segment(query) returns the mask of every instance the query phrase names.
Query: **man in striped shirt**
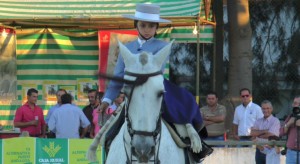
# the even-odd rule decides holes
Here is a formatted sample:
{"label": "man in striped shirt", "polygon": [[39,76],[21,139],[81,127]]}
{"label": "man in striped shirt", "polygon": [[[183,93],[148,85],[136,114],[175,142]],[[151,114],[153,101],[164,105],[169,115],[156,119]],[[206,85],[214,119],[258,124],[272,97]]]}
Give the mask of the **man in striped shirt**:
{"label": "man in striped shirt", "polygon": [[[299,117],[297,113],[296,117],[295,114],[292,114],[288,116],[284,123],[285,123],[283,127],[280,130],[280,134],[282,135],[286,135],[288,136],[287,141],[286,148],[287,146],[286,160],[286,164],[291,164],[300,163],[300,151],[299,147],[300,145],[298,145],[300,141],[299,140],[300,136],[298,136],[297,130],[300,125],[300,120],[297,118]],[[292,107],[295,108],[300,108],[300,95],[296,95],[293,101]]]}
{"label": "man in striped shirt", "polygon": [[[249,134],[253,137],[256,137],[257,141],[268,141],[268,138],[271,136],[279,136],[280,123],[279,119],[273,116],[272,113],[273,109],[272,104],[270,101],[266,100],[264,100],[261,104],[262,111],[264,116],[261,118],[255,121],[254,125],[251,129],[251,133]],[[266,162],[266,155],[261,152],[257,147],[255,156],[256,164],[265,164]]]}

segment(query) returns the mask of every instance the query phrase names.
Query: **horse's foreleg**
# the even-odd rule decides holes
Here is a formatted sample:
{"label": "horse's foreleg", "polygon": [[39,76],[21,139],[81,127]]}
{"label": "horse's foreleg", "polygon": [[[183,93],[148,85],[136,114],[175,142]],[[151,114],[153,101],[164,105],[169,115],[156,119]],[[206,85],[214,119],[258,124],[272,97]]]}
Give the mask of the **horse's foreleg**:
{"label": "horse's foreleg", "polygon": [[184,125],[186,124],[175,124],[174,122],[174,125],[176,129],[176,130],[181,138],[185,138],[190,136],[188,136],[187,127]]}
{"label": "horse's foreleg", "polygon": [[202,146],[200,137],[197,132],[191,124],[185,124],[186,126],[187,132],[189,137],[191,141],[191,149],[192,147],[193,152],[198,153],[202,150]]}
{"label": "horse's foreleg", "polygon": [[179,133],[180,137],[184,138],[189,137],[189,138],[191,142],[191,147],[193,151],[197,153],[201,151],[202,147],[201,140],[197,132],[192,125],[188,123],[189,124],[174,124],[178,133]]}

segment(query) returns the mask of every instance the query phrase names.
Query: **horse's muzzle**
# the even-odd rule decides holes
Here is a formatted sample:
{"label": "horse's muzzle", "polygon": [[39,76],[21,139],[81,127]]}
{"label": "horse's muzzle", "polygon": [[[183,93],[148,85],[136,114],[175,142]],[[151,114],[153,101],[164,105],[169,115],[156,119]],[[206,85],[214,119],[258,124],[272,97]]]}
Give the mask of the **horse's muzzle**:
{"label": "horse's muzzle", "polygon": [[132,155],[136,157],[138,161],[138,162],[142,163],[146,163],[153,157],[155,150],[155,144],[154,139],[153,137],[145,136],[136,135],[133,137],[132,144]]}

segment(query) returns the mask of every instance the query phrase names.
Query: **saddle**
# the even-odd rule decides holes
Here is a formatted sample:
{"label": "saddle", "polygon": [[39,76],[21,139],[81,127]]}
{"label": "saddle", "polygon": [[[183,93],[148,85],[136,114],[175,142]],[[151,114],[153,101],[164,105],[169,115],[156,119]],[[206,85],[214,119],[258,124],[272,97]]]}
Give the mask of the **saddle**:
{"label": "saddle", "polygon": [[[188,151],[192,158],[198,163],[202,161],[208,156],[213,153],[213,148],[205,143],[203,139],[201,138],[206,138],[207,136],[207,132],[205,127],[203,128],[202,129],[199,133],[201,139],[202,149],[199,153],[194,153],[190,147],[190,139],[188,138],[181,138],[176,131],[175,127],[171,124],[162,119],[164,122],[177,146],[184,149],[184,150]],[[106,133],[105,136],[105,151],[106,155],[108,154],[110,145],[118,133],[122,126],[125,120],[125,110],[121,110],[119,116],[115,119],[117,119],[112,126]]]}
{"label": "saddle", "polygon": [[200,137],[202,146],[202,150],[198,153],[194,153],[191,148],[191,146],[190,148],[191,142],[189,138],[181,138],[176,130],[175,126],[171,123],[169,123],[164,120],[163,121],[168,129],[173,139],[177,145],[178,147],[183,148],[183,149],[188,151],[191,156],[194,160],[195,162],[199,163],[203,161],[206,157],[213,153],[213,148],[204,142],[203,138],[205,138],[208,136],[207,131],[205,127],[202,128],[198,133]]}
{"label": "saddle", "polygon": [[[197,133],[200,137],[202,146],[202,150],[198,153],[194,153],[190,147],[190,139],[188,138],[181,138],[177,132],[175,126],[171,123],[169,123],[163,119],[162,119],[169,131],[173,139],[177,145],[179,147],[189,152],[189,153],[196,162],[199,163],[204,160],[205,156],[206,157],[213,153],[213,148],[205,143],[203,139],[207,137],[208,136],[206,128],[204,127]],[[127,106],[123,104],[116,110],[115,115],[116,115],[115,119],[107,130],[108,131],[104,133],[105,140],[104,144],[106,156],[108,154],[110,146],[112,142],[119,132],[122,126],[125,121],[125,106]]]}

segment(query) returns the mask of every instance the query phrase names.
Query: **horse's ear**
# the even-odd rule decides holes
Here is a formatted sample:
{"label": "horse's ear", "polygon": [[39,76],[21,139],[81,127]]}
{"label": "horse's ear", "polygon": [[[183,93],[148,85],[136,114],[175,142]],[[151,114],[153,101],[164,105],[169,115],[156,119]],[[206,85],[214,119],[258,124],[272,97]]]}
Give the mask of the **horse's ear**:
{"label": "horse's ear", "polygon": [[120,50],[120,54],[123,58],[125,65],[130,64],[127,62],[134,61],[130,58],[133,58],[133,56],[129,49],[123,44],[118,40],[119,50]]}
{"label": "horse's ear", "polygon": [[160,68],[162,65],[165,61],[169,54],[170,54],[172,45],[174,41],[174,38],[172,41],[163,48],[155,55],[154,54],[154,59],[156,63],[157,63]]}

